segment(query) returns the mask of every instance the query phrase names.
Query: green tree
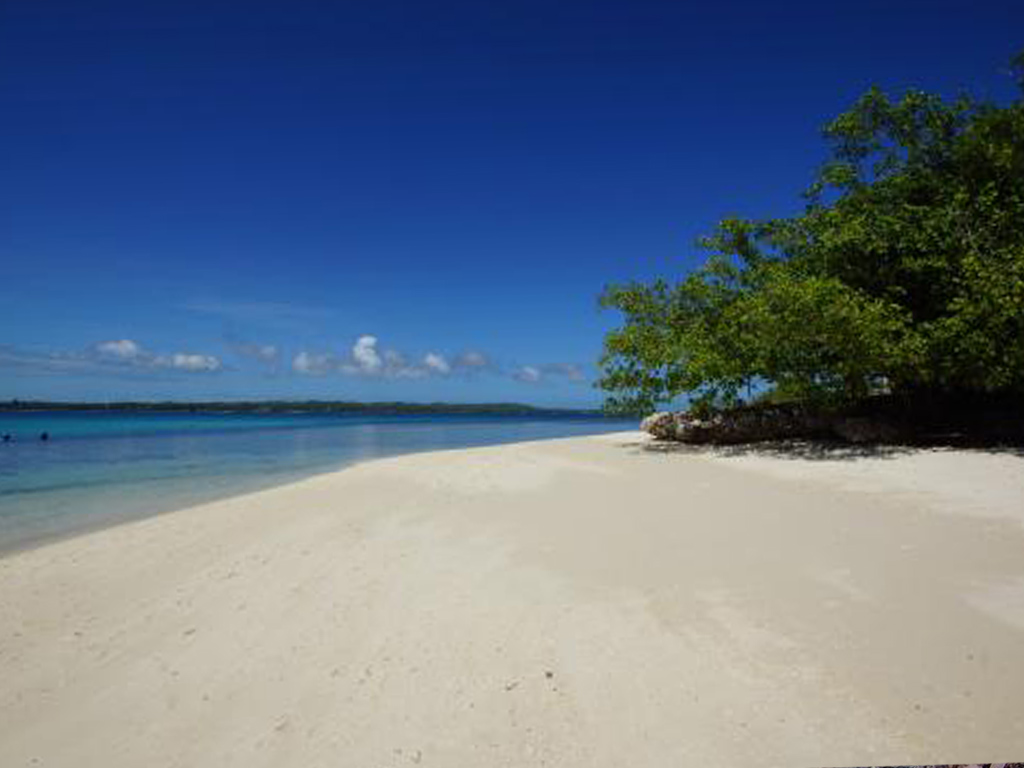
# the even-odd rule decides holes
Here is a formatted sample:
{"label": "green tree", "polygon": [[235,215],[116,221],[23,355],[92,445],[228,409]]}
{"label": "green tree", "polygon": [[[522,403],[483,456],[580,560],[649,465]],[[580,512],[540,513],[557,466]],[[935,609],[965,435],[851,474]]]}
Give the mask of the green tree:
{"label": "green tree", "polygon": [[[733,406],[753,384],[770,384],[794,398],[831,401],[854,400],[881,386],[902,394],[1024,392],[1024,100],[1003,107],[962,96],[951,101],[915,90],[894,99],[874,88],[823,129],[833,153],[806,194],[805,212],[789,219],[725,220],[701,245],[711,253],[705,264],[676,285],[661,282],[608,287],[600,302],[623,313],[625,323],[606,337],[600,386],[608,391],[610,409],[650,411],[659,403],[687,393],[698,408]],[[1024,51],[1012,63],[1024,92]]]}

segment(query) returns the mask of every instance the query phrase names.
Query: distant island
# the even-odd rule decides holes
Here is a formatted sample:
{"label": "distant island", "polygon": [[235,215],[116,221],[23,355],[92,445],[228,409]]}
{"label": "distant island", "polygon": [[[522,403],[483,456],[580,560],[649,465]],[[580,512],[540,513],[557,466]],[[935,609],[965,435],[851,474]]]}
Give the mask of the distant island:
{"label": "distant island", "polygon": [[245,413],[268,414],[295,413],[361,413],[387,415],[392,414],[482,414],[505,415],[577,415],[600,416],[603,411],[595,409],[546,408],[516,403],[467,403],[364,402],[307,400],[303,401],[273,400],[261,401],[205,401],[199,402],[163,401],[70,402],[14,399],[0,403],[0,412],[78,411],[221,413]]}

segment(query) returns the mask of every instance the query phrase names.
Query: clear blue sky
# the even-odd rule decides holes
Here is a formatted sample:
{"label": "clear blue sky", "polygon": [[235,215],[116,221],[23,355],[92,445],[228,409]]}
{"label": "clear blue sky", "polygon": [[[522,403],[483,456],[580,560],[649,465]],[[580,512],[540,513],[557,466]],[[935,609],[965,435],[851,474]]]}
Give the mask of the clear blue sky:
{"label": "clear blue sky", "polygon": [[873,83],[894,91],[913,86],[952,94],[960,86],[1001,101],[1014,92],[1005,62],[1024,44],[1024,2],[913,0],[849,3],[623,2],[355,2],[137,2],[4,0],[0,19],[0,398],[116,399],[257,397],[495,401],[587,406],[601,399],[591,385],[603,334],[617,319],[596,309],[596,297],[607,282],[680,276],[701,258],[692,241],[726,215],[790,214],[824,154],[819,128]]}

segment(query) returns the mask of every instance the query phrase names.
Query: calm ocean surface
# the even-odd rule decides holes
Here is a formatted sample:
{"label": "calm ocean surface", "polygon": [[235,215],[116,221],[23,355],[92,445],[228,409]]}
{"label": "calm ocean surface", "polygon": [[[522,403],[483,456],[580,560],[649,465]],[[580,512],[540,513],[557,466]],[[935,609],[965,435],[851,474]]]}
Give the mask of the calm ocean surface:
{"label": "calm ocean surface", "polygon": [[[0,551],[9,551],[71,534],[282,483],[368,459],[421,451],[479,446],[636,429],[636,421],[578,415],[536,416],[427,415],[306,415],[39,412],[35,413],[0,413],[0,432],[14,435],[13,442],[0,444]],[[43,431],[52,437],[47,443],[37,439]]]}

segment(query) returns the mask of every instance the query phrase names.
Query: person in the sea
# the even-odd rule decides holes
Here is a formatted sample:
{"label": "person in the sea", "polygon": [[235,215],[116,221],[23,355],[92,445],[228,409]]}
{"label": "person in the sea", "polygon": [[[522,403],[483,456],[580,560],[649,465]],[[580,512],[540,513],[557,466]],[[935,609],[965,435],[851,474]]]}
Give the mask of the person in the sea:
{"label": "person in the sea", "polygon": [[2,439],[4,443],[8,443],[12,441],[12,435],[9,433],[4,433],[2,437]]}
{"label": "person in the sea", "polygon": [[50,436],[48,432],[42,432],[40,435],[40,440],[43,441],[48,441]]}

